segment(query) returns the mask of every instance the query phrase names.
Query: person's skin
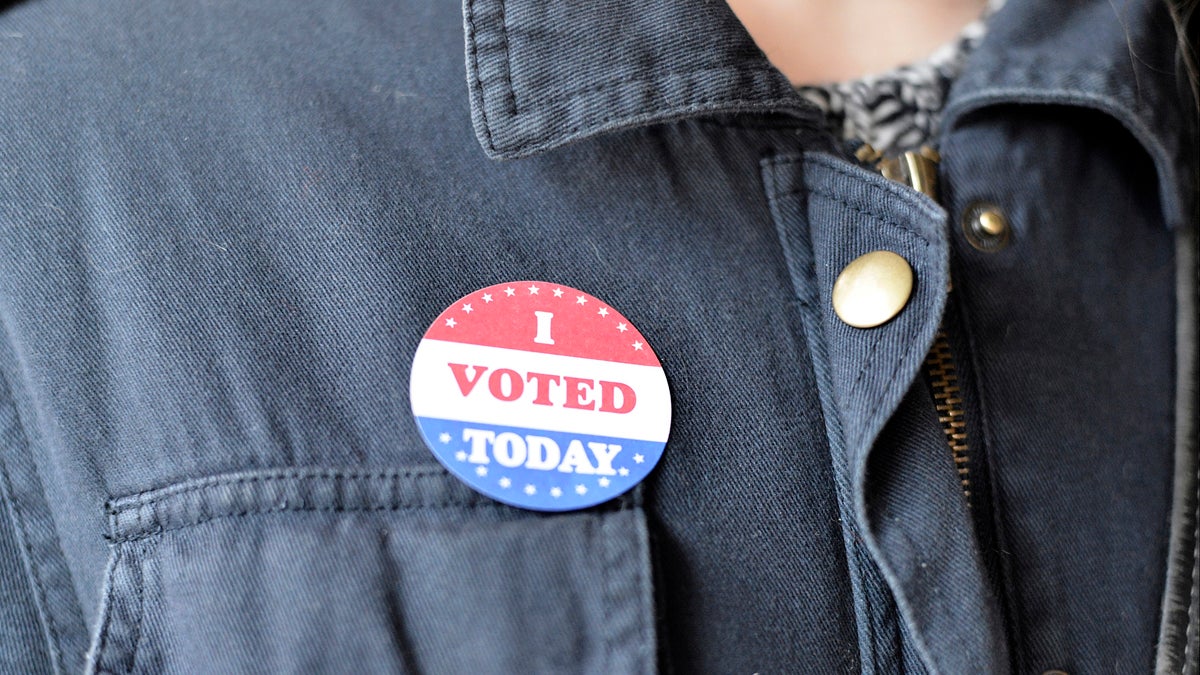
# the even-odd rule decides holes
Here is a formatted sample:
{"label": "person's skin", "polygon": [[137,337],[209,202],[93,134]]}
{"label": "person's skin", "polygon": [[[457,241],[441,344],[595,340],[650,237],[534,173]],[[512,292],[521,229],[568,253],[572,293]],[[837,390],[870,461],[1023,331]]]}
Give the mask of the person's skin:
{"label": "person's skin", "polygon": [[954,38],[961,29],[982,14],[987,0],[726,0],[768,59],[795,84],[819,84],[852,79],[889,70],[894,67],[921,59]]}

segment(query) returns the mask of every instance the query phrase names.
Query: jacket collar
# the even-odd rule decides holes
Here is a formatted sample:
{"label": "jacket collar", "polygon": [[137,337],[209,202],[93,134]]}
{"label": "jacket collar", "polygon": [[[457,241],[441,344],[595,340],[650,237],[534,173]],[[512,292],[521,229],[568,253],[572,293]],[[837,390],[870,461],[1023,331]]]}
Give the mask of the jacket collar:
{"label": "jacket collar", "polygon": [[464,0],[467,68],[475,130],[484,150],[494,158],[519,158],[606,131],[709,113],[792,111],[815,118],[781,73],[772,67],[722,0],[675,1],[604,0],[599,2],[545,2],[541,0]]}
{"label": "jacket collar", "polygon": [[998,104],[1047,104],[1077,106],[1099,110],[1117,119],[1144,147],[1156,165],[1165,220],[1169,226],[1195,225],[1196,109],[1185,93],[1187,87],[1169,74],[1176,73],[1174,33],[1164,0],[1138,0],[1131,2],[1046,2],[1042,0],[1011,0],[991,19],[987,35],[951,89],[942,126],[949,131],[972,111]]}
{"label": "jacket collar", "polygon": [[[464,0],[467,68],[474,128],[486,153],[493,158],[520,158],[603,132],[700,115],[737,112],[789,114],[813,123],[817,114],[766,59],[725,3],[719,0],[633,2],[629,0],[565,3],[536,0]],[[1172,31],[1162,0],[1076,3],[1011,0],[990,21],[989,32],[949,94],[944,127],[949,129],[971,111],[1001,103],[1065,104],[1099,109],[1117,118],[1146,148],[1158,168],[1165,215],[1171,226],[1185,222],[1193,212],[1194,115],[1185,114],[1188,104],[1165,73],[1174,72]]]}

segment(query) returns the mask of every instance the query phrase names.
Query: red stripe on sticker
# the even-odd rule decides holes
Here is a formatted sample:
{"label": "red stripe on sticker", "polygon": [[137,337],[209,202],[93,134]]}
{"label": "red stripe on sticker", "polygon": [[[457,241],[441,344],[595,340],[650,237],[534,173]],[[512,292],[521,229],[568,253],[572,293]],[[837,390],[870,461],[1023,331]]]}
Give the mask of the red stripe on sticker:
{"label": "red stripe on sticker", "polygon": [[640,365],[661,366],[644,337],[627,318],[594,296],[570,287],[538,281],[522,281],[499,284],[482,289],[462,298],[439,315],[425,335],[430,339]]}

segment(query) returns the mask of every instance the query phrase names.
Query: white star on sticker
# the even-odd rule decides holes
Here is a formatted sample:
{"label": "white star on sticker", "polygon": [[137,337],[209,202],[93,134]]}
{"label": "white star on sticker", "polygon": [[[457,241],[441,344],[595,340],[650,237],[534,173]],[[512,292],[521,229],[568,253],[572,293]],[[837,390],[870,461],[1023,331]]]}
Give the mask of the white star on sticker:
{"label": "white star on sticker", "polygon": [[634,350],[638,350],[638,351],[642,350],[643,344],[643,343],[639,341],[635,341],[631,346],[632,346]]}
{"label": "white star on sticker", "polygon": [[524,489],[524,493],[528,495],[532,495],[536,494],[537,490],[535,486],[531,484],[527,484]]}
{"label": "white star on sticker", "polygon": [[468,303],[464,304],[463,308],[462,308],[464,312],[470,314],[473,310],[472,305]]}
{"label": "white star on sticker", "polygon": [[560,288],[554,288],[553,293],[554,297],[559,298],[563,297],[564,293],[562,289]]}
{"label": "white star on sticker", "polygon": [[619,322],[617,326],[617,330],[620,332],[626,332],[628,329],[627,324],[623,322]]}
{"label": "white star on sticker", "polygon": [[640,454],[634,454],[633,458],[635,462],[636,463],[640,464],[644,462],[644,456]]}
{"label": "white star on sticker", "polygon": [[576,494],[583,495],[587,493],[587,487],[581,484],[580,484],[575,487]]}
{"label": "white star on sticker", "polygon": [[507,488],[511,486],[511,480],[506,477],[502,477],[498,482],[502,488]]}
{"label": "white star on sticker", "polygon": [[466,461],[468,454],[464,451],[457,451],[455,455],[456,460],[461,462]]}
{"label": "white star on sticker", "polygon": [[452,436],[448,433],[443,432],[439,436],[439,441],[444,444],[450,442]]}
{"label": "white star on sticker", "polygon": [[507,287],[505,290],[505,295],[510,297],[514,295],[516,290],[511,287]]}
{"label": "white star on sticker", "polygon": [[478,466],[474,472],[479,476],[486,476],[488,472],[487,466]]}
{"label": "white star on sticker", "polygon": [[487,294],[483,294],[482,298],[485,303],[489,303],[493,301],[493,296],[489,293]]}
{"label": "white star on sticker", "polygon": [[585,296],[581,295],[577,296],[576,297],[576,303],[580,305],[584,305],[586,303],[587,299]]}
{"label": "white star on sticker", "polygon": [[550,491],[551,496],[555,498],[561,497],[563,493],[560,487],[553,487]]}
{"label": "white star on sticker", "polygon": [[598,314],[603,317],[607,316],[609,312],[607,308],[602,307],[598,310]]}
{"label": "white star on sticker", "polygon": [[535,285],[530,285],[528,288],[530,294],[533,295],[537,295],[539,292],[539,287]]}
{"label": "white star on sticker", "polygon": [[625,467],[620,467],[618,470],[619,475],[624,477],[629,475],[629,469]]}
{"label": "white star on sticker", "polygon": [[452,318],[447,318],[445,322],[445,325],[452,328],[456,326],[457,322]]}
{"label": "white star on sticker", "polygon": [[606,477],[602,477],[598,480],[598,484],[602,487],[608,487],[611,481]]}

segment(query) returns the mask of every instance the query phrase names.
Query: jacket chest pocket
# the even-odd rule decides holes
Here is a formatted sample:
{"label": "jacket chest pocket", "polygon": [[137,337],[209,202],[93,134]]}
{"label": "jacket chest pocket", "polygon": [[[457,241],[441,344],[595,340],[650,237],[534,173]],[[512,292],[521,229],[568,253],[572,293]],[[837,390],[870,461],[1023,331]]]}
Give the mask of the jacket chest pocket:
{"label": "jacket chest pocket", "polygon": [[91,673],[186,672],[642,673],[655,671],[654,615],[647,530],[643,511],[631,498],[589,511],[550,515],[518,511],[478,496],[437,467],[422,470],[390,472],[281,471],[218,476],[123,498],[110,503],[112,551],[100,616],[89,660]]}

